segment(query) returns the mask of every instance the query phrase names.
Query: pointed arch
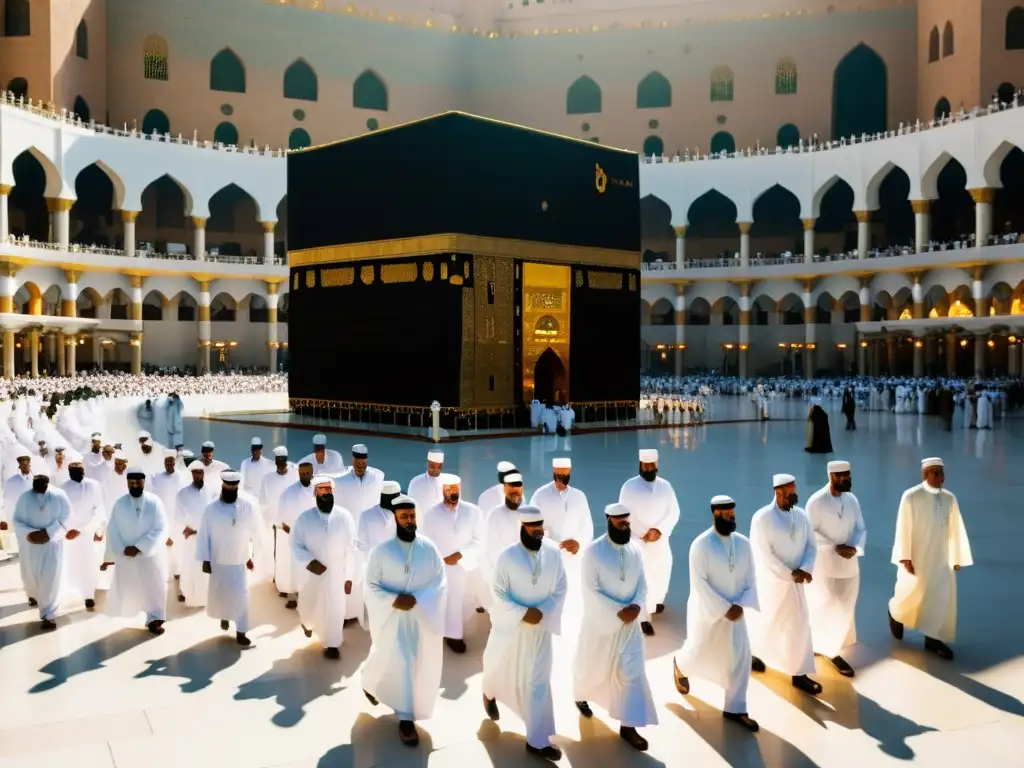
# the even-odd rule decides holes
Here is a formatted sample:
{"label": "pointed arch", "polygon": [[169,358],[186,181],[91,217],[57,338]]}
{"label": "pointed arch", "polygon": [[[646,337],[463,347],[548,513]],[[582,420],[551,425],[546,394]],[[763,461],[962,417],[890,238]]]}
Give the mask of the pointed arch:
{"label": "pointed arch", "polygon": [[235,322],[238,304],[230,294],[225,292],[221,292],[214,296],[210,305],[210,318],[212,322]]}
{"label": "pointed arch", "polygon": [[211,59],[210,68],[210,90],[214,91],[234,93],[246,93],[246,77],[244,65],[239,57],[229,48],[224,48]]}
{"label": "pointed arch", "polygon": [[155,290],[151,290],[144,296],[142,304],[142,321],[162,321],[164,318],[164,309],[169,306],[170,300],[159,291]]}
{"label": "pointed arch", "polygon": [[710,100],[713,102],[729,102],[733,101],[734,89],[734,82],[733,73],[730,67],[722,65],[715,68],[711,73],[710,86]]}
{"label": "pointed arch", "polygon": [[170,133],[170,122],[168,116],[160,109],[155,108],[149,110],[144,117],[141,130],[143,134],[148,135],[155,133],[159,135],[165,135]]}
{"label": "pointed arch", "polygon": [[798,147],[800,142],[800,133],[798,128],[793,124],[789,123],[780,127],[777,132],[777,144],[784,149],[792,147]]}
{"label": "pointed arch", "polygon": [[293,62],[285,71],[283,81],[283,94],[285,98],[316,102],[318,98],[318,78],[312,67],[304,60],[300,58]]}
{"label": "pointed arch", "polygon": [[645,139],[643,147],[643,152],[646,157],[662,157],[664,154],[664,144],[661,138],[655,135],[651,135]]}
{"label": "pointed arch", "polygon": [[941,55],[944,58],[954,55],[954,29],[951,21],[947,21],[944,27],[942,37],[942,50]]}
{"label": "pointed arch", "polygon": [[224,145],[234,146],[238,145],[239,136],[237,128],[229,121],[224,121],[217,125],[214,134],[214,141]]}
{"label": "pointed arch", "polygon": [[951,107],[950,103],[946,97],[939,97],[941,98],[937,101],[933,110],[933,116],[935,120],[940,120],[950,115],[951,113]]}
{"label": "pointed arch", "polygon": [[89,47],[88,30],[86,22],[83,18],[77,26],[75,36],[75,51],[76,57],[86,60],[89,58]]}
{"label": "pointed arch", "polygon": [[938,27],[934,26],[929,34],[928,55],[928,63],[933,63],[938,61],[940,57],[940,35]]}
{"label": "pointed arch", "polygon": [[288,143],[289,149],[293,150],[302,149],[311,146],[311,139],[307,131],[301,128],[295,128],[290,133]]}
{"label": "pointed arch", "polygon": [[353,108],[381,111],[388,111],[388,91],[386,85],[380,76],[371,69],[367,69],[356,78],[353,85]]}
{"label": "pointed arch", "polygon": [[722,152],[733,153],[736,151],[735,142],[731,134],[726,131],[719,131],[712,137],[710,147],[710,154],[718,154]]}
{"label": "pointed arch", "polygon": [[836,66],[833,78],[833,110],[832,129],[833,139],[884,132],[887,127],[887,68],[880,55],[862,42],[849,51]]}
{"label": "pointed arch", "polygon": [[775,92],[778,95],[792,95],[797,93],[798,77],[797,67],[792,59],[787,57],[780,60],[776,65]]}
{"label": "pointed arch", "polygon": [[15,99],[28,99],[29,87],[27,79],[23,77],[16,77],[9,81],[6,90],[12,94]]}
{"label": "pointed arch", "polygon": [[151,34],[144,39],[143,46],[143,71],[144,79],[151,80],[167,81],[169,77],[169,64],[168,47],[165,39],[158,34]]}
{"label": "pointed arch", "polygon": [[670,107],[672,96],[671,85],[666,77],[659,72],[653,71],[644,77],[637,86],[637,109],[648,109]]}
{"label": "pointed arch", "polygon": [[195,322],[197,317],[198,304],[197,300],[188,291],[181,291],[172,298],[171,303],[177,307],[176,317],[179,322]]}
{"label": "pointed arch", "polygon": [[1024,49],[1024,7],[1019,6],[1015,6],[1008,13],[1006,18],[1005,33],[1005,48],[1008,50],[1020,50]]}
{"label": "pointed arch", "polygon": [[91,110],[85,99],[79,94],[75,99],[73,106],[73,113],[84,122],[89,122],[91,118]]}
{"label": "pointed arch", "polygon": [[602,92],[600,87],[593,79],[586,75],[581,75],[569,87],[567,91],[567,114],[599,114],[602,110]]}

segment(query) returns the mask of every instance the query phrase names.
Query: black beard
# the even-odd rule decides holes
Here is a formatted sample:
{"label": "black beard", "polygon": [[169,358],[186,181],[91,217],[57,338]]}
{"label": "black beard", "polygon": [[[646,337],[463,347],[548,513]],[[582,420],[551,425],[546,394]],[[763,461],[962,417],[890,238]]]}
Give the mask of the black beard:
{"label": "black beard", "polygon": [[414,541],[416,537],[416,525],[414,524],[408,526],[396,525],[396,534],[399,539],[400,540],[408,543]]}
{"label": "black beard", "polygon": [[522,504],[522,500],[514,501],[506,497],[504,502],[506,507],[510,510],[514,511],[518,509]]}
{"label": "black beard", "polygon": [[720,535],[727,536],[732,534],[736,529],[736,524],[735,520],[728,520],[722,517],[714,516],[713,521],[715,529]]}
{"label": "black beard", "polygon": [[850,492],[852,488],[852,480],[847,480],[837,483],[833,483],[832,487],[835,492],[839,493],[846,492]]}
{"label": "black beard", "polygon": [[201,480],[199,481],[193,481],[193,486],[197,489],[202,489],[204,485],[205,480]]}
{"label": "black beard", "polygon": [[554,473],[553,475],[553,479],[558,482],[566,486],[570,485],[571,476],[570,475]]}
{"label": "black beard", "polygon": [[220,496],[221,500],[227,504],[232,504],[236,502],[238,497],[238,489],[222,489]]}
{"label": "black beard", "polygon": [[639,474],[641,478],[648,482],[653,482],[657,476],[658,472],[655,468],[655,470],[645,471],[641,470]]}
{"label": "black beard", "polygon": [[538,551],[542,545],[543,537],[539,538],[536,538],[527,532],[526,528],[520,526],[520,536],[523,546],[532,551]]}
{"label": "black beard", "polygon": [[306,479],[300,478],[299,482],[301,483],[303,487],[309,487],[312,478]]}
{"label": "black beard", "polygon": [[615,526],[611,520],[609,520],[607,529],[609,538],[613,543],[621,546],[628,544],[631,538],[631,530],[629,526],[621,529]]}

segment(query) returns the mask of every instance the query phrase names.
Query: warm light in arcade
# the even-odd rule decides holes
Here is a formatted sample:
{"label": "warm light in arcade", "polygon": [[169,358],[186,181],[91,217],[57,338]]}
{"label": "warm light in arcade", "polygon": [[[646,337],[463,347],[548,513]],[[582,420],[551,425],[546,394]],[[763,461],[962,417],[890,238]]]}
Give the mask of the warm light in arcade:
{"label": "warm light in arcade", "polygon": [[968,344],[968,340],[967,339],[963,339],[960,341],[960,345],[962,348],[966,348]]}
{"label": "warm light in arcade", "polygon": [[663,360],[666,360],[667,358],[667,353],[665,352],[661,352],[660,358]]}
{"label": "warm light in arcade", "polygon": [[988,347],[993,348],[994,348],[996,344],[994,339],[989,339],[987,343]]}

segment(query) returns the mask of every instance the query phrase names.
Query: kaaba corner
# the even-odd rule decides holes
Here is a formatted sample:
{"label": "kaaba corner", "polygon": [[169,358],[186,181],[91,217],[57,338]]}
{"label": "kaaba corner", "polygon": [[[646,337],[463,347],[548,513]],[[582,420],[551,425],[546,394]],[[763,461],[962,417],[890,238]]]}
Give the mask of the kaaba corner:
{"label": "kaaba corner", "polygon": [[458,112],[450,112],[288,155],[288,219],[291,274],[289,390],[293,402],[326,401],[375,407],[428,406],[433,401],[457,411],[520,409],[536,397],[549,403],[631,403],[639,399],[640,261],[639,159],[635,153]]}

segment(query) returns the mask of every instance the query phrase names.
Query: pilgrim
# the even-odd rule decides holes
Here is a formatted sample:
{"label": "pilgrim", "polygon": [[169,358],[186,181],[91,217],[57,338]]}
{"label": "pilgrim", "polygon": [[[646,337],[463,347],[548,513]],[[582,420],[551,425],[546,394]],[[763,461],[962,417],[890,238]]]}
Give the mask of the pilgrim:
{"label": "pilgrim", "polygon": [[860,579],[858,558],[864,554],[866,529],[858,499],[852,493],[851,465],[845,461],[830,461],[827,466],[829,483],[811,495],[804,507],[815,533],[817,550],[813,581],[807,584],[806,590],[814,651],[831,661],[842,676],[854,677],[854,670],[840,654],[843,648],[856,642],[855,615]]}
{"label": "pilgrim", "polygon": [[107,598],[106,611],[110,616],[133,617],[144,611],[147,628],[153,635],[163,635],[166,615],[166,585],[168,574],[165,547],[168,530],[167,516],[159,497],[145,490],[146,476],[141,467],[132,467],[127,472],[127,492],[114,502],[107,527],[105,564],[115,564],[111,590]]}
{"label": "pilgrim", "polygon": [[748,716],[746,699],[752,663],[745,609],[755,611],[759,608],[752,546],[747,538],[736,532],[735,501],[727,495],[715,495],[710,503],[714,524],[693,541],[689,553],[690,593],[687,603],[687,626],[686,639],[678,657],[673,662],[675,687],[682,695],[690,693],[689,674],[708,680],[724,690],[723,717],[753,731],[760,729],[758,723]]}
{"label": "pilgrim", "polygon": [[647,635],[654,635],[651,613],[662,613],[670,582],[673,560],[670,545],[670,536],[680,516],[678,501],[672,485],[666,480],[658,476],[658,451],[653,449],[642,449],[639,453],[639,474],[626,481],[621,487],[618,501],[631,510],[631,534],[639,540],[644,560],[644,569],[648,587],[647,600],[641,615],[641,629]]}
{"label": "pilgrim", "polygon": [[317,475],[325,475],[338,476],[345,473],[346,469],[342,455],[337,451],[327,448],[327,437],[321,433],[313,436],[313,452],[304,457],[300,463],[309,462]]}
{"label": "pilgrim", "polygon": [[529,504],[540,509],[544,515],[545,525],[545,535],[548,540],[558,545],[561,550],[570,555],[577,555],[589,545],[594,537],[594,527],[586,495],[579,489],[571,486],[571,460],[567,458],[554,458],[552,462],[553,480],[537,489],[532,495]]}
{"label": "pilgrim", "polygon": [[242,462],[239,468],[239,472],[242,478],[241,489],[258,500],[262,489],[262,481],[267,474],[273,472],[276,464],[262,455],[263,447],[262,439],[258,436],[252,438],[250,445],[250,458]]}
{"label": "pilgrim", "polygon": [[517,513],[523,501],[524,493],[522,476],[517,473],[511,473],[504,476],[503,487],[504,500],[485,513],[484,520],[483,545],[481,552],[481,564],[487,593],[484,605],[489,604],[491,593],[490,585],[493,580],[493,571],[498,558],[504,549],[515,544],[520,534],[521,525]]}
{"label": "pilgrim", "polygon": [[288,461],[288,449],[284,446],[277,446],[274,450],[274,466],[273,470],[264,474],[261,481],[259,492],[257,496],[267,524],[274,526],[274,522],[282,495],[287,488],[299,480],[297,466]]}
{"label": "pilgrim", "polygon": [[636,731],[638,727],[657,724],[658,720],[645,669],[645,655],[639,619],[647,588],[640,545],[632,539],[630,527],[630,510],[622,504],[612,504],[605,507],[607,532],[586,546],[582,558],[582,576],[583,630],[579,634],[573,669],[576,706],[584,717],[592,717],[591,701],[606,709],[610,717],[620,722],[619,736],[637,750],[646,751],[649,743]]}
{"label": "pilgrim", "polygon": [[438,450],[430,450],[427,455],[427,461],[426,472],[416,476],[408,484],[408,495],[416,501],[417,508],[421,510],[427,510],[443,501],[443,494],[440,477],[443,469],[444,453]]}
{"label": "pilgrim", "polygon": [[219,497],[208,505],[203,513],[198,532],[195,557],[202,565],[203,572],[209,575],[209,581],[206,612],[211,618],[220,619],[221,630],[227,630],[232,621],[235,625],[237,643],[244,647],[251,646],[251,641],[247,636],[249,625],[249,610],[250,572],[255,569],[254,560],[260,560],[265,553],[264,528],[258,509],[247,499],[239,496],[240,473],[228,469],[220,474],[222,485]]}
{"label": "pilgrim", "polygon": [[561,553],[557,546],[544,540],[544,520],[540,510],[529,505],[518,508],[520,541],[504,549],[496,559],[492,581],[493,599],[490,611],[492,627],[483,656],[483,702],[486,713],[493,720],[499,720],[498,700],[508,706],[526,725],[526,748],[528,752],[554,761],[561,758],[561,750],[549,742],[555,733],[551,683],[553,660],[552,637],[561,633],[561,616],[566,594],[566,578]]}
{"label": "pilgrim", "polygon": [[943,459],[936,457],[922,459],[922,483],[905,491],[901,499],[897,517],[892,563],[898,567],[894,596],[889,603],[889,620],[891,632],[896,639],[902,639],[906,625],[925,634],[925,648],[945,660],[953,659],[953,652],[947,644],[955,641],[957,616],[957,594],[956,571],[973,564],[970,545],[956,496],[944,488],[945,476]]}
{"label": "pilgrim", "polygon": [[371,508],[377,504],[384,475],[382,471],[368,465],[368,448],[362,444],[357,444],[352,447],[352,466],[349,472],[337,479],[334,487],[339,503],[351,512],[356,522],[364,510]]}
{"label": "pilgrim", "polygon": [[750,540],[753,549],[759,608],[750,612],[751,643],[754,654],[752,664],[754,671],[760,672],[769,666],[791,676],[794,687],[813,695],[820,694],[822,686],[807,676],[815,671],[810,622],[804,585],[811,582],[817,550],[813,527],[804,510],[797,506],[798,498],[795,478],[788,474],[777,474],[773,476],[774,501],[756,512],[752,518]]}
{"label": "pilgrim", "polygon": [[401,493],[399,482],[386,480],[382,484],[380,501],[378,505],[364,512],[360,517],[357,527],[356,542],[355,546],[364,559],[375,546],[395,537],[395,517],[392,510],[392,503]]}
{"label": "pilgrim", "polygon": [[[86,477],[83,461],[75,460],[68,466],[69,480],[59,487],[67,496],[70,506],[68,529],[64,551],[64,566],[65,588],[71,593],[83,598],[87,609],[92,610],[95,606],[95,593],[99,584],[99,568],[103,561],[104,547],[103,542],[107,513],[100,484],[95,480]],[[75,536],[70,535],[72,530],[77,532]]]}
{"label": "pilgrim", "polygon": [[335,503],[333,479],[327,476],[319,476],[313,479],[315,505],[301,513],[296,520],[291,533],[292,552],[296,568],[299,572],[299,591],[298,610],[302,627],[307,639],[315,632],[325,648],[324,655],[330,659],[339,659],[348,597],[352,593],[353,581],[356,577],[355,538],[355,525],[349,511]]}
{"label": "pilgrim", "polygon": [[280,595],[287,598],[286,608],[297,609],[297,570],[294,563],[290,538],[291,527],[300,513],[314,505],[313,468],[312,464],[304,459],[298,466],[298,480],[283,491],[278,502],[276,514],[273,519],[275,528],[275,557],[274,581]]}
{"label": "pilgrim", "polygon": [[95,475],[96,471],[103,465],[105,460],[102,453],[103,441],[103,436],[100,432],[95,432],[91,435],[90,444],[90,451],[84,456],[84,465],[91,478],[99,480]]}
{"label": "pilgrim", "polygon": [[372,645],[362,673],[364,693],[372,705],[382,703],[393,710],[399,722],[400,739],[408,746],[416,746],[420,739],[413,721],[431,718],[440,687],[445,616],[446,581],[443,561],[432,541],[417,535],[415,502],[410,497],[401,495],[391,501],[396,523],[396,536],[374,547],[369,555],[364,573],[364,596]]}
{"label": "pilgrim", "polygon": [[204,511],[217,496],[218,490],[213,482],[207,483],[205,476],[206,471],[201,462],[193,462],[190,468],[192,482],[177,491],[175,499],[172,533],[177,542],[181,570],[178,588],[178,600],[190,607],[205,607],[209,586],[209,576],[203,572],[201,561],[196,558],[197,536]]}
{"label": "pilgrim", "polygon": [[221,473],[230,469],[227,464],[214,458],[215,448],[215,443],[212,441],[204,441],[201,446],[200,459],[209,474],[211,478],[218,477]]}
{"label": "pilgrim", "polygon": [[497,506],[501,505],[506,496],[505,489],[505,481],[507,476],[514,473],[518,475],[518,471],[512,463],[507,461],[502,461],[497,464],[497,484],[488,488],[479,496],[477,505],[485,515],[492,509]]}
{"label": "pilgrim", "polygon": [[49,487],[49,477],[44,474],[35,474],[31,488],[19,497],[14,507],[13,524],[19,543],[19,565],[25,591],[33,605],[38,604],[41,627],[45,632],[57,629],[54,620],[58,609],[64,563],[64,542],[66,537],[76,538],[79,532],[70,530],[68,526],[71,510],[67,496],[61,489]]}
{"label": "pilgrim", "polygon": [[[33,482],[33,475],[31,469],[31,457],[28,450],[19,445],[15,450],[19,470],[4,480],[2,488],[3,509],[0,515],[0,530],[4,535],[4,549],[10,548],[13,512],[17,502],[21,495],[32,488]],[[16,534],[13,538],[16,544],[17,540]]]}
{"label": "pilgrim", "polygon": [[461,480],[458,476],[445,473],[440,476],[443,493],[443,501],[427,509],[423,514],[420,533],[435,544],[445,564],[447,590],[444,640],[449,649],[458,654],[465,653],[464,628],[465,617],[472,593],[469,572],[476,567],[477,554],[482,544],[483,526],[482,514],[478,507],[460,499]]}

